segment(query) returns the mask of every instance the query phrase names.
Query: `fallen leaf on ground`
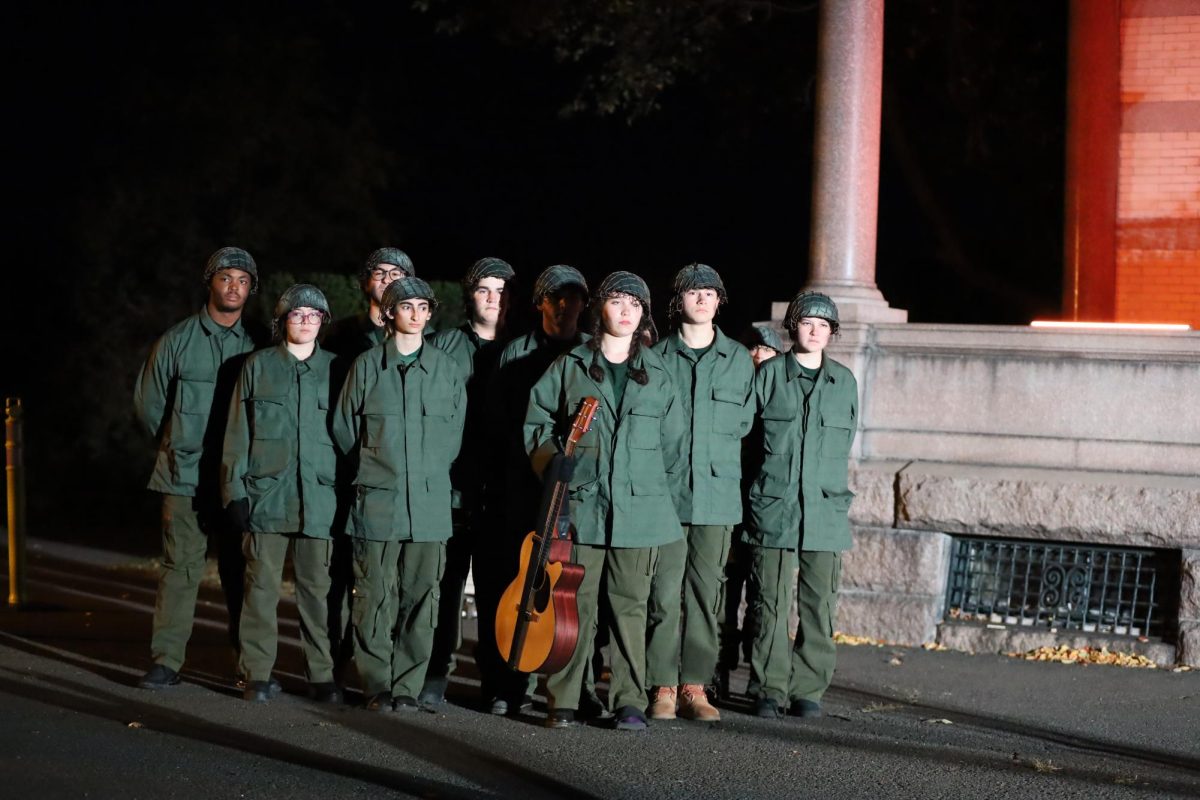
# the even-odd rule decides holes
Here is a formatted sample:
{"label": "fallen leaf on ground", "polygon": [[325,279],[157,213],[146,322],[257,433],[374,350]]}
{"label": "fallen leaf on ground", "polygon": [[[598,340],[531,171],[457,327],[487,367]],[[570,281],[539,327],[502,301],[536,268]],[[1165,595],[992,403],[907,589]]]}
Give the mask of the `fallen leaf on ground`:
{"label": "fallen leaf on ground", "polygon": [[1035,770],[1041,773],[1047,773],[1059,771],[1062,769],[1056,765],[1049,759],[1045,760],[1034,758],[1032,761]]}
{"label": "fallen leaf on ground", "polygon": [[868,645],[880,647],[890,644],[882,640],[868,637],[851,635],[836,630],[833,636],[835,643],[853,646]]}
{"label": "fallen leaf on ground", "polygon": [[1106,646],[1098,648],[1091,647],[1073,648],[1066,645],[1057,646],[1044,646],[1024,652],[1009,652],[1008,656],[1032,661],[1051,662],[1067,664],[1095,664],[1153,669],[1158,666],[1144,655],[1109,650]]}

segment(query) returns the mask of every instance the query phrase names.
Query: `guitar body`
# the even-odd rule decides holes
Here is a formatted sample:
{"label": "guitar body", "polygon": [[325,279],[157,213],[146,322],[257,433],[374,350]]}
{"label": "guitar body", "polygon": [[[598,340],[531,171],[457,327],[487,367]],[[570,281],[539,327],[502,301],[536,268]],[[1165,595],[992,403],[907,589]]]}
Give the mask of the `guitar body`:
{"label": "guitar body", "polygon": [[[579,619],[576,594],[584,575],[584,567],[570,562],[571,544],[570,540],[555,540],[550,543],[549,555],[544,570],[545,591],[539,591],[524,627],[524,641],[515,668],[522,672],[542,672],[548,674],[559,671],[569,663],[578,641]],[[496,614],[495,631],[498,648],[503,660],[511,665],[512,648],[515,642],[522,617],[522,598],[537,534],[531,531],[523,541],[520,553],[521,570],[502,595]]]}
{"label": "guitar body", "polygon": [[570,540],[553,540],[550,545],[548,570],[552,567],[558,567],[560,571],[550,594],[556,624],[550,637],[549,652],[539,671],[551,674],[563,669],[570,661],[575,651],[579,637],[579,615],[577,601],[577,591],[582,582],[585,571],[583,566],[571,562],[572,544]]}
{"label": "guitar body", "polygon": [[551,674],[561,670],[569,663],[576,649],[580,632],[577,593],[585,572],[582,565],[571,562],[573,548],[568,509],[569,474],[563,464],[573,455],[577,442],[587,431],[599,405],[597,398],[589,397],[584,399],[574,419],[563,454],[554,457],[548,469],[542,507],[539,512],[540,526],[525,537],[520,548],[518,574],[502,594],[497,610],[494,629],[498,651],[509,668],[522,672]]}

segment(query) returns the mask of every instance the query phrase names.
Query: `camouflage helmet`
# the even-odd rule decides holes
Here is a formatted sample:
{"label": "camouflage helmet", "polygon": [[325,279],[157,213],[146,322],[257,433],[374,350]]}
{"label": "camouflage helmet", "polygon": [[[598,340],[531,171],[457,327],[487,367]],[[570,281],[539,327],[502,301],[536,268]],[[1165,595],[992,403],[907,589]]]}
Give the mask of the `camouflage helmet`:
{"label": "camouflage helmet", "polygon": [[789,304],[784,319],[784,328],[789,331],[794,331],[802,317],[816,317],[824,319],[830,323],[832,330],[836,333],[839,327],[839,322],[837,306],[829,296],[822,293],[809,291],[800,291]]}
{"label": "camouflage helmet", "polygon": [[372,272],[382,264],[390,264],[406,273],[405,277],[412,277],[416,275],[415,268],[411,259],[404,251],[393,247],[383,247],[372,252],[367,258],[359,274],[360,281],[365,281],[369,279]]}
{"label": "camouflage helmet", "polygon": [[674,278],[672,289],[673,295],[668,306],[668,315],[673,318],[680,314],[682,307],[682,295],[689,290],[706,289],[712,289],[717,292],[719,305],[725,305],[729,300],[722,279],[715,269],[707,265],[698,263],[692,263],[679,271]]}
{"label": "camouflage helmet", "polygon": [[294,309],[306,307],[322,312],[323,316],[323,323],[328,322],[331,317],[331,312],[326,297],[318,287],[310,284],[295,284],[283,292],[276,303],[272,319],[273,332],[279,337],[283,328],[283,320]]}
{"label": "camouflage helmet", "polygon": [[219,249],[211,255],[206,264],[203,274],[203,282],[207,286],[219,271],[230,269],[237,269],[248,273],[252,279],[251,293],[256,292],[258,285],[258,275],[256,263],[251,255],[242,248],[226,246]]}
{"label": "camouflage helmet", "polygon": [[575,268],[564,264],[559,264],[547,268],[540,273],[533,286],[532,301],[534,306],[538,306],[546,295],[552,294],[570,286],[576,287],[586,299],[588,292],[588,288],[585,277]]}
{"label": "camouflage helmet", "polygon": [[507,281],[512,280],[515,275],[515,270],[504,260],[493,257],[486,257],[475,262],[465,275],[462,282],[464,291],[472,291],[481,279],[492,277]]}
{"label": "camouflage helmet", "polygon": [[773,327],[766,325],[752,325],[747,331],[743,339],[746,346],[751,349],[758,346],[768,347],[780,353],[785,352],[782,339]]}
{"label": "camouflage helmet", "polygon": [[393,310],[397,304],[405,300],[414,299],[423,299],[429,301],[431,310],[437,307],[437,298],[431,286],[425,280],[415,277],[404,277],[391,282],[385,289],[381,301],[381,308],[386,312]]}
{"label": "camouflage helmet", "polygon": [[619,294],[624,294],[632,296],[638,299],[648,315],[650,308],[650,294],[648,286],[642,278],[633,273],[626,271],[616,271],[605,277],[597,288],[593,297],[593,301],[600,301]]}
{"label": "camouflage helmet", "polygon": [[635,338],[640,338],[653,324],[651,313],[651,301],[649,289],[645,281],[635,274],[627,271],[616,271],[605,277],[595,291],[592,297],[591,310],[594,335],[598,338],[602,327],[601,317],[605,299],[620,295],[628,295],[637,299],[642,307],[641,320],[634,333]]}

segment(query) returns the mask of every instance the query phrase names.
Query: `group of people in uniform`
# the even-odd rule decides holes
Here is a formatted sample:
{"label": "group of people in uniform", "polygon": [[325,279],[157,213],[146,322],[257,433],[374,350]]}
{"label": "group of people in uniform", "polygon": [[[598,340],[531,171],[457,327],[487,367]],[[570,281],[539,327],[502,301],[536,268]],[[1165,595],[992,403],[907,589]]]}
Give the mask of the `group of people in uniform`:
{"label": "group of people in uniform", "polygon": [[[475,655],[485,707],[499,715],[531,709],[536,676],[513,672],[501,657],[492,632],[501,595],[517,573],[520,542],[535,525],[544,470],[562,451],[574,416],[585,397],[600,401],[591,425],[558,475],[568,477],[574,561],[585,568],[577,596],[580,638],[568,665],[546,677],[547,727],[560,728],[599,718],[622,730],[644,730],[651,720],[683,718],[714,723],[740,654],[750,665],[749,693],[760,717],[817,716],[836,663],[833,630],[842,551],[850,547],[848,461],[858,416],[855,376],[824,352],[839,327],[837,305],[823,293],[799,292],[787,306],[788,348],[771,328],[755,326],[741,342],[729,338],[713,321],[728,299],[720,274],[702,263],[678,271],[668,303],[669,334],[657,338],[647,282],[626,270],[610,273],[592,290],[578,269],[555,264],[536,276],[530,298],[541,320],[526,335],[507,335],[506,317],[517,273],[501,258],[483,258],[461,280],[466,321],[452,330],[427,331],[437,298],[404,252],[392,247],[372,252],[358,275],[368,308],[335,322],[322,290],[304,283],[286,289],[273,307],[272,344],[259,349],[241,314],[258,283],[258,267],[246,250],[225,246],[212,255],[202,273],[208,302],[158,338],[133,390],[138,417],[160,444],[149,488],[162,495],[162,564],[145,689],[161,689],[179,683],[210,537],[215,543],[244,698],[263,703],[276,696],[277,610],[289,548],[309,697],[339,704],[353,664],[367,711],[410,711],[442,704],[462,644],[461,611],[469,571],[473,574],[479,631]],[[800,627],[788,641],[794,575]],[[607,703],[598,696],[595,682],[609,666]],[[743,585],[748,605],[739,627]]]}

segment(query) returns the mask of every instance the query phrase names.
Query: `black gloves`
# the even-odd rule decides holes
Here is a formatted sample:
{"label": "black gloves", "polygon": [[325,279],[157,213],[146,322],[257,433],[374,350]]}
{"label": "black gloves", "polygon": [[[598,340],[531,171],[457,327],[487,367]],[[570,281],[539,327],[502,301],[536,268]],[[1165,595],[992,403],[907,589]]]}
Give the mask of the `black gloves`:
{"label": "black gloves", "polygon": [[243,533],[249,530],[250,509],[249,498],[242,498],[230,502],[225,509],[228,520],[234,531],[238,533]]}
{"label": "black gloves", "polygon": [[567,455],[560,453],[554,456],[549,470],[546,476],[546,483],[557,480],[569,483],[573,476],[576,463],[576,459],[574,455]]}

